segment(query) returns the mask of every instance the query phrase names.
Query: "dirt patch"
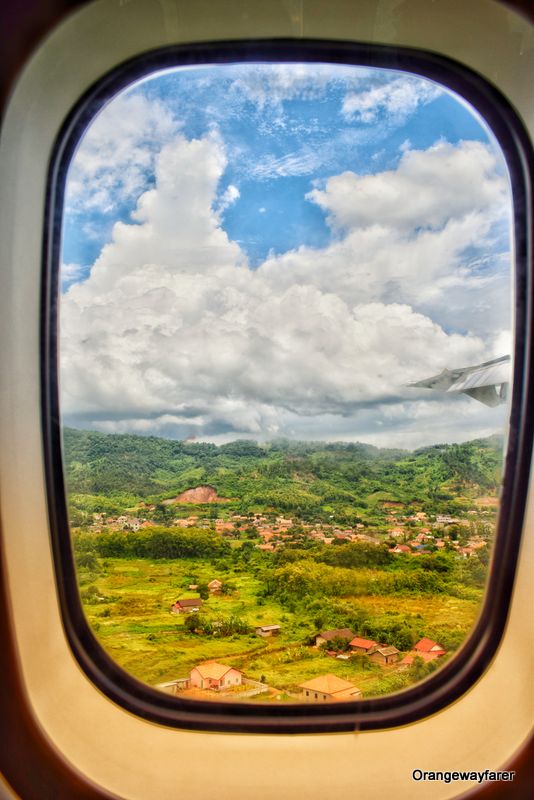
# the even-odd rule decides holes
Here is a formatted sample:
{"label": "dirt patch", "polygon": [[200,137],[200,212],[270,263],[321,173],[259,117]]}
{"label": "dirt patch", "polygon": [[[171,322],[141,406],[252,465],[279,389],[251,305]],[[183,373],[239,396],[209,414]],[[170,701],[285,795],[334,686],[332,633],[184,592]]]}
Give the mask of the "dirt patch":
{"label": "dirt patch", "polygon": [[195,488],[189,489],[183,492],[174,498],[162,501],[164,505],[177,504],[203,504],[229,502],[229,498],[220,497],[212,486],[200,486]]}
{"label": "dirt patch", "polygon": [[495,508],[499,506],[499,498],[487,496],[485,497],[476,498],[474,502],[477,506],[488,507],[495,507]]}

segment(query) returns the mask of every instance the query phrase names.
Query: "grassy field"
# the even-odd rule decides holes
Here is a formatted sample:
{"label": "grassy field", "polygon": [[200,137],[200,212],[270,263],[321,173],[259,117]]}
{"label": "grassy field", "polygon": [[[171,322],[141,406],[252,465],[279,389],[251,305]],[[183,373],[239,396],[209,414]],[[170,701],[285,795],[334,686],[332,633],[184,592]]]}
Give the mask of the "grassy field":
{"label": "grassy field", "polygon": [[[283,692],[282,699],[290,699],[303,681],[330,672],[353,682],[368,696],[397,688],[396,667],[384,669],[366,659],[337,660],[304,644],[317,631],[313,621],[290,612],[273,599],[256,597],[261,584],[253,575],[238,572],[234,569],[220,570],[207,561],[107,559],[99,562],[98,571],[80,570],[80,588],[87,618],[101,645],[117,663],[137,678],[152,685],[187,676],[193,666],[205,660],[214,659],[243,670],[248,677],[265,682]],[[360,596],[353,601],[375,619],[393,621],[415,617],[428,637],[447,629],[466,635],[474,623],[479,606],[478,602],[446,596],[408,597],[386,596]],[[231,594],[210,596],[203,607],[202,615],[211,621],[232,616],[239,617],[252,627],[269,624],[281,624],[282,632],[278,637],[264,639],[253,634],[235,634],[223,637],[192,634],[184,626],[186,615],[174,615],[169,610],[178,597],[196,596],[187,588],[191,583],[205,584],[214,578],[232,582],[236,589]]]}

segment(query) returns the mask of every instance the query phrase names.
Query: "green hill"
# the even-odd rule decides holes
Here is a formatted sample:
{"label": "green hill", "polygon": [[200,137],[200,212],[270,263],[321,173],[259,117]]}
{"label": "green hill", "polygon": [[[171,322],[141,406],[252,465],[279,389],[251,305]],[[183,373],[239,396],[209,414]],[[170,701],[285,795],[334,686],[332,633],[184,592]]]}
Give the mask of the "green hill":
{"label": "green hill", "polygon": [[145,504],[158,504],[187,490],[200,486],[212,486],[220,497],[230,499],[210,510],[211,516],[224,516],[225,510],[244,513],[276,511],[315,521],[332,519],[345,524],[382,518],[388,506],[422,507],[429,513],[447,513],[463,507],[480,494],[495,493],[499,485],[502,466],[502,440],[496,436],[460,444],[446,444],[410,451],[383,449],[360,443],[329,443],[278,440],[263,444],[241,439],[221,446],[131,435],[116,435],[65,428],[64,433],[64,460],[70,505],[74,509],[112,513]]}

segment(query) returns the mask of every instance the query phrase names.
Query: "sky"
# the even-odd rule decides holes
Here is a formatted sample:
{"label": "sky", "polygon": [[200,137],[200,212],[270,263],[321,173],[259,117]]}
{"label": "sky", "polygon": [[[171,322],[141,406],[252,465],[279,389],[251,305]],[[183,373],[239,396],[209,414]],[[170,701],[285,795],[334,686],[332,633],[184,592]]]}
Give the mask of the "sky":
{"label": "sky", "polygon": [[242,64],[183,68],[156,74],[122,91],[99,112],[82,136],[68,172],[63,220],[60,314],[60,394],[64,424],[109,432],[125,432],[220,443],[246,437],[260,441],[276,438],[364,441],[381,446],[413,448],[443,442],[463,441],[505,430],[507,407],[491,409],[463,395],[448,395],[406,386],[445,369],[467,366],[511,352],[511,193],[504,159],[490,131],[466,103],[433,82],[398,71],[316,64]]}

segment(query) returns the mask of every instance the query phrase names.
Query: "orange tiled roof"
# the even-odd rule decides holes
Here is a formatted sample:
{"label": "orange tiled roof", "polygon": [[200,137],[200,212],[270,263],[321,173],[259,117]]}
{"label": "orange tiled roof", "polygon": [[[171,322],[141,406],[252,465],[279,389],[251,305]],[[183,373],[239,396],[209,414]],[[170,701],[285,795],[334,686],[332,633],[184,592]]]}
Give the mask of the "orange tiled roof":
{"label": "orange tiled roof", "polygon": [[429,662],[434,660],[440,656],[444,654],[444,651],[434,652],[414,652],[412,651],[405,656],[399,664],[404,664],[411,665],[416,657],[420,658],[425,662]]}
{"label": "orange tiled roof", "polygon": [[300,688],[332,695],[345,691],[358,689],[353,684],[333,674],[325,674],[317,677],[298,685]]}
{"label": "orange tiled roof", "polygon": [[445,652],[444,648],[436,642],[425,637],[423,637],[419,642],[415,644],[414,649],[420,652],[425,652],[435,651],[433,652],[441,651]]}
{"label": "orange tiled roof", "polygon": [[351,688],[343,690],[334,694],[332,699],[339,700],[355,700],[359,699],[362,695],[362,691],[355,686],[352,686]]}
{"label": "orange tiled roof", "polygon": [[362,647],[367,649],[378,644],[372,640],[368,640],[364,638],[359,637],[355,637],[349,644],[355,647]]}
{"label": "orange tiled roof", "polygon": [[209,678],[215,680],[219,680],[229,671],[235,668],[212,661],[208,661],[195,667],[203,678]]}

